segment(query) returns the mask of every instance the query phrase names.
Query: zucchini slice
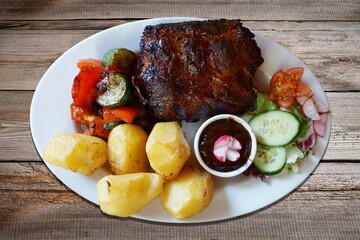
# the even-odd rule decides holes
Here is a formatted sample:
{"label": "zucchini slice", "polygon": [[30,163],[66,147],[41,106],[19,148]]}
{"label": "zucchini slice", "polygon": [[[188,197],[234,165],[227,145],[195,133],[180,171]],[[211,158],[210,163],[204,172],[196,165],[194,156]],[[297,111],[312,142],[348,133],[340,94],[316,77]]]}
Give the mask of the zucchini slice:
{"label": "zucchini slice", "polygon": [[108,82],[108,86],[105,92],[97,98],[97,100],[98,104],[104,107],[116,107],[124,105],[130,102],[132,98],[133,92],[132,87],[129,81],[126,76],[118,73],[112,72],[110,72],[107,77]]}
{"label": "zucchini slice", "polygon": [[275,111],[271,111],[259,114],[250,119],[249,124],[255,134],[258,143],[269,146],[283,146],[288,144],[294,140],[298,136],[300,129],[300,122],[297,117],[293,114],[289,112],[277,110]]}

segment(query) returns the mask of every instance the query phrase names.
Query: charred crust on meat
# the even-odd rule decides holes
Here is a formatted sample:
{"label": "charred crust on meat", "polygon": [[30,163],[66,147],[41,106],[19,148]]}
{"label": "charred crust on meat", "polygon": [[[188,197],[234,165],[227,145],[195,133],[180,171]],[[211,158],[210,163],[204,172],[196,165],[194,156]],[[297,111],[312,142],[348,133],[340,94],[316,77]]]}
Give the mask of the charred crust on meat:
{"label": "charred crust on meat", "polygon": [[253,103],[255,96],[254,87],[252,81],[256,71],[263,62],[260,49],[257,45],[252,32],[243,26],[240,20],[221,20],[194,21],[154,25],[145,27],[140,43],[140,52],[137,70],[133,79],[133,84],[141,101],[148,109],[153,118],[159,121],[170,121],[177,120],[196,121],[202,118],[222,113],[242,113]]}

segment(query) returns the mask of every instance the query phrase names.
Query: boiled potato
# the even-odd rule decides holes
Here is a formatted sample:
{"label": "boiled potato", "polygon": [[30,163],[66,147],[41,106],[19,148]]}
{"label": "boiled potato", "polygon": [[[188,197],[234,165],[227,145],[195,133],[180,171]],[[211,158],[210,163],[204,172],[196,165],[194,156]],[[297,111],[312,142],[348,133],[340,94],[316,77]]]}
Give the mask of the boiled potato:
{"label": "boiled potato", "polygon": [[109,163],[113,174],[122,174],[140,172],[147,172],[149,168],[149,162],[145,151],[145,147],[148,136],[147,134],[140,126],[131,124],[121,124],[114,128],[110,133],[108,139],[108,143]]}
{"label": "boiled potato", "polygon": [[87,175],[91,175],[107,161],[108,157],[107,147],[107,143],[103,140],[97,137],[85,135],[80,133],[61,133],[52,137],[47,145],[43,155],[43,159],[48,162],[54,165],[76,172]]}
{"label": "boiled potato", "polygon": [[162,122],[156,124],[150,134],[146,144],[146,151],[151,167],[166,180],[170,180],[175,178],[179,173],[187,160],[190,154],[190,148],[184,136],[181,128],[178,122]]}
{"label": "boiled potato", "polygon": [[157,173],[129,173],[131,174],[117,175],[111,175],[103,177],[97,184],[97,191],[100,207],[102,211],[110,215],[121,217],[127,217],[139,211],[147,204],[162,192],[163,188],[163,180]]}
{"label": "boiled potato", "polygon": [[171,181],[165,183],[163,191],[160,195],[160,200],[162,205],[167,212],[174,217],[180,220],[185,219],[203,211],[212,201],[214,189],[214,183],[211,175],[201,168],[185,165],[177,178]]}

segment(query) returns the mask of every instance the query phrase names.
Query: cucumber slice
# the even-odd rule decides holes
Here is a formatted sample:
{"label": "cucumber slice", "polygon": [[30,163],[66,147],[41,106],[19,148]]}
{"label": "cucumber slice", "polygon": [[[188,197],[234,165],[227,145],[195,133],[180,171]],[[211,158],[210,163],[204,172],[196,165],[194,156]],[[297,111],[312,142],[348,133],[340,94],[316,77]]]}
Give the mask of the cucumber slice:
{"label": "cucumber slice", "polygon": [[281,172],[284,168],[286,164],[286,151],[285,147],[279,146],[281,147],[271,147],[259,144],[258,143],[257,149],[257,153],[255,158],[253,162],[254,166],[256,167],[258,171],[265,175],[275,175]]}
{"label": "cucumber slice", "polygon": [[112,72],[111,71],[108,75],[108,86],[105,92],[97,98],[97,100],[98,104],[104,107],[116,107],[127,104],[131,101],[133,93],[130,82],[129,81],[124,75],[118,73]]}
{"label": "cucumber slice", "polygon": [[288,144],[294,140],[299,133],[300,129],[300,122],[297,117],[293,114],[289,112],[277,110],[275,111],[271,111],[259,114],[250,119],[249,124],[254,132],[258,143],[269,146],[283,146]]}

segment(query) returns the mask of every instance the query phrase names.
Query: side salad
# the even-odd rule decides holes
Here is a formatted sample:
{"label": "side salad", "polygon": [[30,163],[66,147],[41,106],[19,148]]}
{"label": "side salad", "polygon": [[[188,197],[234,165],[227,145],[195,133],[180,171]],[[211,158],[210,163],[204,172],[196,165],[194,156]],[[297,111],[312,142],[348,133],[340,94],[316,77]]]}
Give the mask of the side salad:
{"label": "side salad", "polygon": [[278,174],[285,170],[290,173],[299,171],[299,162],[305,159],[315,145],[318,137],[323,137],[325,133],[327,119],[329,112],[329,107],[323,103],[314,95],[312,90],[305,84],[301,80],[304,71],[302,67],[297,67],[286,70],[280,70],[274,74],[270,82],[270,89],[268,95],[258,92],[255,101],[254,108],[245,113],[242,118],[248,121],[256,136],[258,144],[257,149],[257,154],[252,165],[245,173],[245,175],[253,175],[260,178],[264,182],[271,176]]}

